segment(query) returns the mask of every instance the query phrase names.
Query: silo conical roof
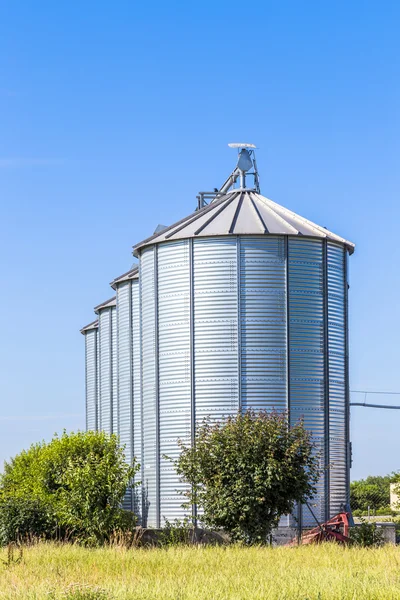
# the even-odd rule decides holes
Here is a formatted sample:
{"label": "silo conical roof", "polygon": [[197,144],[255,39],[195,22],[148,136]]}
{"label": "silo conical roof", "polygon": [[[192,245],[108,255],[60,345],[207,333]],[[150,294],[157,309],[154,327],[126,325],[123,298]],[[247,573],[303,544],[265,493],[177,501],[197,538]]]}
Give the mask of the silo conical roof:
{"label": "silo conical roof", "polygon": [[139,267],[135,266],[127,272],[115,278],[110,284],[110,286],[114,289],[116,289],[117,285],[126,281],[132,280],[133,279],[137,279],[139,276]]}
{"label": "silo conical roof", "polygon": [[351,242],[276,203],[253,190],[235,189],[219,197],[208,205],[134,246],[134,253],[137,257],[142,248],[148,245],[168,241],[191,238],[232,235],[282,235],[316,237],[344,244],[351,255],[354,251],[355,245]]}
{"label": "silo conical roof", "polygon": [[116,306],[116,296],[113,296],[113,297],[106,301],[94,307],[94,312],[97,313],[101,310],[106,308],[110,308]]}

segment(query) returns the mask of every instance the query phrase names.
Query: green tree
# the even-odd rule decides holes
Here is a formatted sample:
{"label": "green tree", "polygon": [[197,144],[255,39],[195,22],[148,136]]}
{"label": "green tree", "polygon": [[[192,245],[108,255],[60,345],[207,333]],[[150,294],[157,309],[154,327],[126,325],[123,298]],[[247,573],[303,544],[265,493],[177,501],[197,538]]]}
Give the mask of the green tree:
{"label": "green tree", "polygon": [[[29,450],[22,452],[5,465],[4,472],[0,477],[0,512],[4,515],[7,511],[1,509],[8,506],[8,513],[13,514],[16,521],[14,507],[23,506],[24,501],[35,501],[46,509],[47,520],[52,523],[44,533],[49,536],[49,530],[57,529],[59,535],[67,535],[82,539],[102,541],[115,529],[126,527],[133,516],[122,511],[121,502],[127,487],[132,485],[133,476],[138,470],[138,465],[128,466],[116,436],[98,432],[64,433],[61,437],[55,436],[51,442],[34,444]],[[20,531],[21,536],[27,532]]]}
{"label": "green tree", "polygon": [[385,509],[390,510],[390,483],[395,480],[395,475],[387,475],[385,476],[369,476],[365,479],[352,482],[350,485],[350,503],[352,510],[361,513],[366,513],[369,507],[371,511],[375,511]]}
{"label": "green tree", "polygon": [[315,494],[315,485],[320,475],[319,460],[309,434],[301,422],[292,427],[288,426],[287,414],[275,412],[248,412],[228,418],[225,422],[213,424],[207,420],[197,430],[193,447],[180,443],[181,453],[175,464],[178,473],[183,481],[191,485],[186,495],[189,504],[196,504],[202,512],[201,520],[206,526],[227,531],[233,540],[240,540],[248,544],[266,543],[269,535],[278,522],[281,516],[292,512],[295,502],[303,503]]}

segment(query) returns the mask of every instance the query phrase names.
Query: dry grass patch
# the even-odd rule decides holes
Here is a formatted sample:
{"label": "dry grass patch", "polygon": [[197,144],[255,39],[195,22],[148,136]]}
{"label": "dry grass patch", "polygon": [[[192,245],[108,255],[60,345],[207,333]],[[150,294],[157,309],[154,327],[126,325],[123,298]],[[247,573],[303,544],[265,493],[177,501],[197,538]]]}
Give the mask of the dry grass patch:
{"label": "dry grass patch", "polygon": [[375,549],[343,548],[331,544],[294,548],[195,547],[175,547],[167,549],[125,549],[117,547],[90,549],[69,545],[41,544],[24,549],[22,561],[7,565],[7,550],[0,551],[0,558],[5,562],[0,564],[0,599],[97,600],[277,600],[375,600],[400,599],[400,549],[391,546]]}

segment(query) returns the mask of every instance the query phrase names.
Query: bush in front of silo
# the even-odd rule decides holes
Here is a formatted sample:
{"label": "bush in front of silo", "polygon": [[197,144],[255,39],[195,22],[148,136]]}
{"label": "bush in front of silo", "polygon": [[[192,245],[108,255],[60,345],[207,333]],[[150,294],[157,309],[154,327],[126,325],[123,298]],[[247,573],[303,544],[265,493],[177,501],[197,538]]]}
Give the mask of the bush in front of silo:
{"label": "bush in front of silo", "polygon": [[0,521],[4,532],[3,544],[17,537],[23,538],[32,535],[63,539],[77,539],[89,543],[103,542],[114,530],[131,528],[134,524],[134,517],[122,510],[121,503],[127,487],[132,484],[133,477],[138,468],[136,464],[128,466],[116,436],[90,431],[73,433],[56,436],[48,443],[44,442],[32,445],[30,449],[22,452],[5,464],[4,472],[0,478]]}
{"label": "bush in front of silo", "polygon": [[384,539],[383,532],[380,530],[375,522],[369,522],[361,518],[361,522],[357,525],[350,528],[350,539],[357,545],[363,547],[378,547],[384,545]]}
{"label": "bush in front of silo", "polygon": [[0,502],[0,545],[6,545],[12,542],[28,541],[34,539],[49,539],[55,536],[56,530],[56,521],[52,509],[48,504],[37,498],[32,499],[15,496],[6,496]]}
{"label": "bush in front of silo", "polygon": [[200,511],[202,524],[214,529],[222,529],[230,535],[231,539],[249,544],[267,543],[269,536],[281,517],[292,512],[296,502],[304,503],[317,492],[315,486],[320,475],[319,460],[309,433],[301,421],[290,427],[286,413],[248,411],[217,423],[206,421],[197,429],[193,447],[180,442],[182,452],[175,464],[178,474],[190,487],[186,493],[188,504],[196,504]]}

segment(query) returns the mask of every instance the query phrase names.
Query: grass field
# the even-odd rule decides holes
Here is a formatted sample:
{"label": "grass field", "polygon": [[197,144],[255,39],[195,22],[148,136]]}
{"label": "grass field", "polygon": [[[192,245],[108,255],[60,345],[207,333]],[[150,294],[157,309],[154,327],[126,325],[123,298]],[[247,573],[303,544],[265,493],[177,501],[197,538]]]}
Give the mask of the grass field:
{"label": "grass field", "polygon": [[[297,548],[177,547],[168,549],[128,550],[120,548],[86,549],[77,546],[43,544],[25,549],[21,563],[0,564],[0,598],[92,600],[120,599],[217,600],[228,599],[265,600],[312,599],[359,600],[400,599],[400,549],[389,546],[379,549],[347,549],[329,544]],[[0,558],[7,561],[7,551],[1,551]]]}

